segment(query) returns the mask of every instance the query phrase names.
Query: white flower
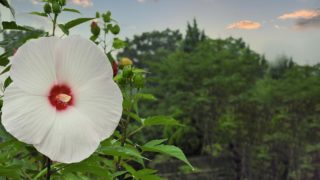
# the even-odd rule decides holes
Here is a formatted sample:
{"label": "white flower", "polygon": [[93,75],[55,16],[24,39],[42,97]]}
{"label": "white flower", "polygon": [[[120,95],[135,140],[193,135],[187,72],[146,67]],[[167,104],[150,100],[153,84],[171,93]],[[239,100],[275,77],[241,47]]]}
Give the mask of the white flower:
{"label": "white flower", "polygon": [[26,143],[31,144],[40,152],[55,161],[66,163],[78,162],[90,156],[97,148],[102,140],[109,137],[113,133],[117,126],[122,113],[122,95],[120,89],[113,80],[113,71],[111,65],[102,51],[91,41],[76,36],[72,36],[64,39],[60,39],[55,37],[48,37],[30,41],[20,47],[12,59],[12,64],[10,75],[13,80],[13,84],[8,87],[4,94],[4,103],[2,111],[2,123],[7,131],[19,140]]}

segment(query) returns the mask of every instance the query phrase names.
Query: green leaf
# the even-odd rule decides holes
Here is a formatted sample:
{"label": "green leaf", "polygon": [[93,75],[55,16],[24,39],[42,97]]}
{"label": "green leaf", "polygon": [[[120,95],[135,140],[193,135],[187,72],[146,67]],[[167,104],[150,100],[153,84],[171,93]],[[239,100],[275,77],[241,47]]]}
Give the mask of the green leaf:
{"label": "green leaf", "polygon": [[9,21],[11,22],[5,21],[2,22],[3,29],[18,30],[31,31],[31,29],[26,27],[17,25],[14,21]]}
{"label": "green leaf", "polygon": [[68,22],[64,25],[67,30],[68,30],[78,25],[94,19],[95,18],[77,18],[79,19],[75,19]]}
{"label": "green leaf", "polygon": [[118,171],[116,172],[111,175],[113,180],[114,178],[115,180],[115,178],[124,174],[128,172],[126,171]]}
{"label": "green leaf", "polygon": [[11,67],[11,65],[10,65],[6,67],[0,74],[1,75],[9,71]]}
{"label": "green leaf", "polygon": [[120,49],[126,46],[126,42],[118,38],[114,38],[113,43],[113,47],[116,49]]}
{"label": "green leaf", "polygon": [[71,172],[77,172],[90,173],[96,175],[100,177],[104,177],[104,179],[108,180],[112,180],[111,175],[105,168],[98,164],[90,164],[82,163],[79,163],[75,164],[71,164],[71,165],[66,167],[63,171],[64,173]]}
{"label": "green leaf", "polygon": [[146,144],[141,147],[143,151],[154,152],[156,152],[168,155],[176,158],[182,161],[188,165],[193,169],[194,169],[192,165],[189,162],[181,149],[175,146],[172,145],[156,144],[160,142],[160,140],[157,140],[157,143],[156,141],[152,142],[152,141]]}
{"label": "green leaf", "polygon": [[10,5],[7,0],[0,0],[0,3],[4,6],[10,9],[11,12],[14,17],[15,12],[14,11],[14,10]]}
{"label": "green leaf", "polygon": [[184,126],[178,122],[178,121],[171,117],[167,116],[154,116],[152,117],[146,118],[143,122],[144,126],[148,126],[165,125],[180,126]]}
{"label": "green leaf", "polygon": [[71,12],[81,14],[81,12],[79,10],[70,8],[65,8],[61,11]]}
{"label": "green leaf", "polygon": [[143,159],[147,159],[143,157],[138,150],[133,147],[132,148],[127,146],[124,147],[120,146],[103,146],[105,147],[100,147],[102,148],[98,151],[106,155],[115,156],[119,156],[123,158],[129,158],[131,157],[138,162],[143,165]]}
{"label": "green leaf", "polygon": [[168,140],[166,139],[159,139],[157,140],[152,140],[146,143],[144,146],[154,146],[159,145]]}
{"label": "green leaf", "polygon": [[164,179],[155,174],[157,171],[158,170],[148,169],[143,169],[138,171],[137,171],[133,174],[135,178],[142,180],[162,180]]}
{"label": "green leaf", "polygon": [[21,177],[20,178],[21,171],[19,166],[4,166],[0,165],[0,177],[6,177],[16,179],[20,179]]}
{"label": "green leaf", "polygon": [[59,28],[67,35],[69,35],[69,30],[64,26],[66,25],[60,24],[58,24]]}
{"label": "green leaf", "polygon": [[9,77],[7,78],[6,79],[4,83],[4,88],[6,88],[12,83],[12,79]]}
{"label": "green leaf", "polygon": [[137,93],[134,98],[135,98],[136,101],[141,100],[147,100],[154,101],[158,99],[153,95],[151,94],[141,93]]}
{"label": "green leaf", "polygon": [[29,14],[36,15],[45,17],[49,16],[45,13],[39,12],[32,12]]}
{"label": "green leaf", "polygon": [[0,66],[7,66],[9,64],[8,53],[6,53],[8,52],[4,53],[1,55],[0,56]]}

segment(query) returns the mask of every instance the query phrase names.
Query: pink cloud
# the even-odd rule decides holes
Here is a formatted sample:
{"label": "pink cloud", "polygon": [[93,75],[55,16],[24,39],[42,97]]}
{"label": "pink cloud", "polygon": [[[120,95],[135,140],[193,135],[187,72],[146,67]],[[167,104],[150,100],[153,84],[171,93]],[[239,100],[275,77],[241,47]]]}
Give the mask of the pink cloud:
{"label": "pink cloud", "polygon": [[259,29],[261,28],[261,24],[259,22],[255,22],[247,20],[243,20],[229,25],[228,24],[227,29],[243,29],[250,30]]}
{"label": "pink cloud", "polygon": [[297,11],[296,11],[289,13],[284,14],[278,17],[278,18],[283,20],[290,19],[309,19],[313,18],[317,16],[320,16],[320,10],[299,10]]}
{"label": "pink cloud", "polygon": [[78,5],[79,5],[83,7],[88,7],[93,5],[93,4],[91,0],[71,0],[72,3]]}

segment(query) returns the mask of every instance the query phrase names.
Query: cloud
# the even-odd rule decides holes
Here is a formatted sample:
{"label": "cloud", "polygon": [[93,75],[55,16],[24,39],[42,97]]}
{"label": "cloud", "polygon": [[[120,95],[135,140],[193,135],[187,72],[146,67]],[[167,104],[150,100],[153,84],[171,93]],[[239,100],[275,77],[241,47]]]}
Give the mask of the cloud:
{"label": "cloud", "polygon": [[259,29],[261,28],[261,24],[258,22],[256,22],[248,20],[243,20],[229,25],[228,24],[227,29],[243,29],[250,30]]}
{"label": "cloud", "polygon": [[303,10],[298,10],[293,12],[284,14],[278,17],[278,19],[286,20],[287,19],[310,19],[315,17],[320,16],[320,10],[309,10],[301,9]]}
{"label": "cloud", "polygon": [[318,9],[314,9],[312,10],[300,10],[290,13],[284,14],[278,17],[279,19],[286,20],[291,19],[295,19],[295,24],[294,28],[298,30],[301,30],[315,28],[320,28],[320,10]]}
{"label": "cloud", "polygon": [[71,0],[72,3],[78,5],[83,6],[81,7],[86,7],[93,6],[93,4],[91,0]]}
{"label": "cloud", "polygon": [[300,19],[296,21],[295,28],[299,30],[309,29],[316,28],[320,28],[320,15],[309,19]]}

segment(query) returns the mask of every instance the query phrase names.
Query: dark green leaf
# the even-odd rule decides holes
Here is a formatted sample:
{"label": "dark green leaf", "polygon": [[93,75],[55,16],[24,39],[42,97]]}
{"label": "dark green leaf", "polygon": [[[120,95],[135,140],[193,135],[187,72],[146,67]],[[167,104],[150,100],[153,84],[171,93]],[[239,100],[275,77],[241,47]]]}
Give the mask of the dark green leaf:
{"label": "dark green leaf", "polygon": [[69,35],[69,31],[66,27],[65,29],[65,25],[61,24],[58,25],[61,30],[67,35]]}
{"label": "dark green leaf", "polygon": [[1,75],[9,71],[11,67],[11,65],[10,65],[6,67],[0,74]]}
{"label": "dark green leaf", "polygon": [[5,21],[2,22],[3,29],[16,30],[17,30],[31,31],[31,29],[26,27],[17,25],[14,21],[9,22]]}
{"label": "dark green leaf", "polygon": [[32,12],[29,14],[36,15],[45,17],[49,16],[45,13],[37,12]]}
{"label": "dark green leaf", "polygon": [[61,11],[72,12],[76,13],[81,14],[81,12],[79,10],[70,8],[65,8]]}
{"label": "dark green leaf", "polygon": [[0,0],[0,3],[4,6],[10,9],[11,12],[14,17],[15,12],[14,11],[14,10],[10,5],[7,0]]}
{"label": "dark green leaf", "polygon": [[6,79],[4,83],[4,88],[6,88],[12,83],[12,79],[9,77],[7,78]]}
{"label": "dark green leaf", "polygon": [[78,25],[94,19],[95,18],[77,18],[79,19],[75,19],[68,22],[64,25],[67,30],[68,30]]}

